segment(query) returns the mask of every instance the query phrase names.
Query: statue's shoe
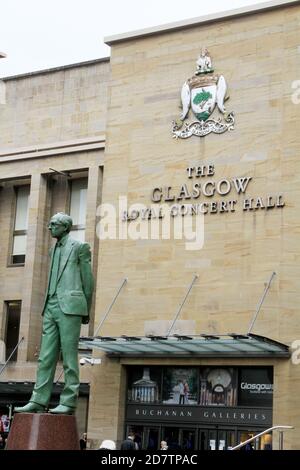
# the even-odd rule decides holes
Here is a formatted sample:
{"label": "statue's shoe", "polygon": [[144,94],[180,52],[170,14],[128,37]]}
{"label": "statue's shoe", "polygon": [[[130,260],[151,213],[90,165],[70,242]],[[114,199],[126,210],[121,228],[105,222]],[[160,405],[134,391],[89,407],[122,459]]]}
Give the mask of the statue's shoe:
{"label": "statue's shoe", "polygon": [[19,413],[41,413],[45,412],[45,406],[38,404],[34,402],[30,402],[25,405],[26,406],[20,407],[16,407],[14,408],[14,412]]}
{"label": "statue's shoe", "polygon": [[75,410],[75,408],[60,404],[56,407],[52,409],[49,409],[49,413],[54,414],[65,414],[70,415],[74,414]]}

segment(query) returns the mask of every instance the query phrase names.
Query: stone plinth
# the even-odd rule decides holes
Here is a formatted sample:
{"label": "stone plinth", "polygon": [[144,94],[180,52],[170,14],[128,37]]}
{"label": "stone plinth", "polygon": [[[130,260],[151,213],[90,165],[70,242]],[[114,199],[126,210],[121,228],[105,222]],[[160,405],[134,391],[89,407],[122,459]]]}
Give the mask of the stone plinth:
{"label": "stone plinth", "polygon": [[7,441],[6,450],[80,450],[78,433],[76,420],[75,416],[67,415],[53,415],[46,413],[37,414],[31,413],[15,414],[13,420],[10,432]]}

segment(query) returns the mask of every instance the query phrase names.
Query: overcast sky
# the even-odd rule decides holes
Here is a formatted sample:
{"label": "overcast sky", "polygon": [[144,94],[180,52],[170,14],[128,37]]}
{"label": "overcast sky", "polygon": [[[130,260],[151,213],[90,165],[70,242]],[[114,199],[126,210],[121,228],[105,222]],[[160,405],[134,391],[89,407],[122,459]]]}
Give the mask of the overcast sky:
{"label": "overcast sky", "polygon": [[238,8],[247,5],[262,3],[266,0],[152,0],[148,1],[142,0],[0,0],[0,52],[5,52],[8,57],[0,60],[0,76],[6,76],[74,63],[102,57],[110,56],[110,48],[104,44],[103,37],[111,35],[196,17],[219,11]]}

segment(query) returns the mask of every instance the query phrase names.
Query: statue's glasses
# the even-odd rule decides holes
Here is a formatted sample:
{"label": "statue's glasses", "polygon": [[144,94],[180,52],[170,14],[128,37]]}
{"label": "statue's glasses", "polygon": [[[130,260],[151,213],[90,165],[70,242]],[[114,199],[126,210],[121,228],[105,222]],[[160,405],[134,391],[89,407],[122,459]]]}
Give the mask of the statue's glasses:
{"label": "statue's glasses", "polygon": [[48,225],[48,227],[49,229],[53,227],[56,227],[64,225],[62,222],[50,222]]}

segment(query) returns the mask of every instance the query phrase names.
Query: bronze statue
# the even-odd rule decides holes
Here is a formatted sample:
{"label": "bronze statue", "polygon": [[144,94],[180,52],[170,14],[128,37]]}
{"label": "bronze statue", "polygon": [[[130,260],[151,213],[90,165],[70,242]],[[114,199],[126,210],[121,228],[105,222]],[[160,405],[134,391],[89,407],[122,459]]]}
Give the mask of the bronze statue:
{"label": "bronze statue", "polygon": [[94,285],[91,267],[91,255],[90,246],[86,243],[82,243],[68,236],[72,226],[72,219],[68,214],[58,213],[51,218],[48,227],[51,232],[52,237],[58,239],[55,245],[50,251],[51,259],[48,284],[43,311],[43,326],[41,347],[38,364],[36,383],[30,400],[24,407],[15,407],[14,412],[23,412],[40,413],[46,411],[51,395],[56,366],[61,350],[62,354],[65,382],[60,398],[60,402],[58,406],[48,411],[54,414],[73,414],[76,408],[79,388],[78,346],[81,323],[88,323]]}

